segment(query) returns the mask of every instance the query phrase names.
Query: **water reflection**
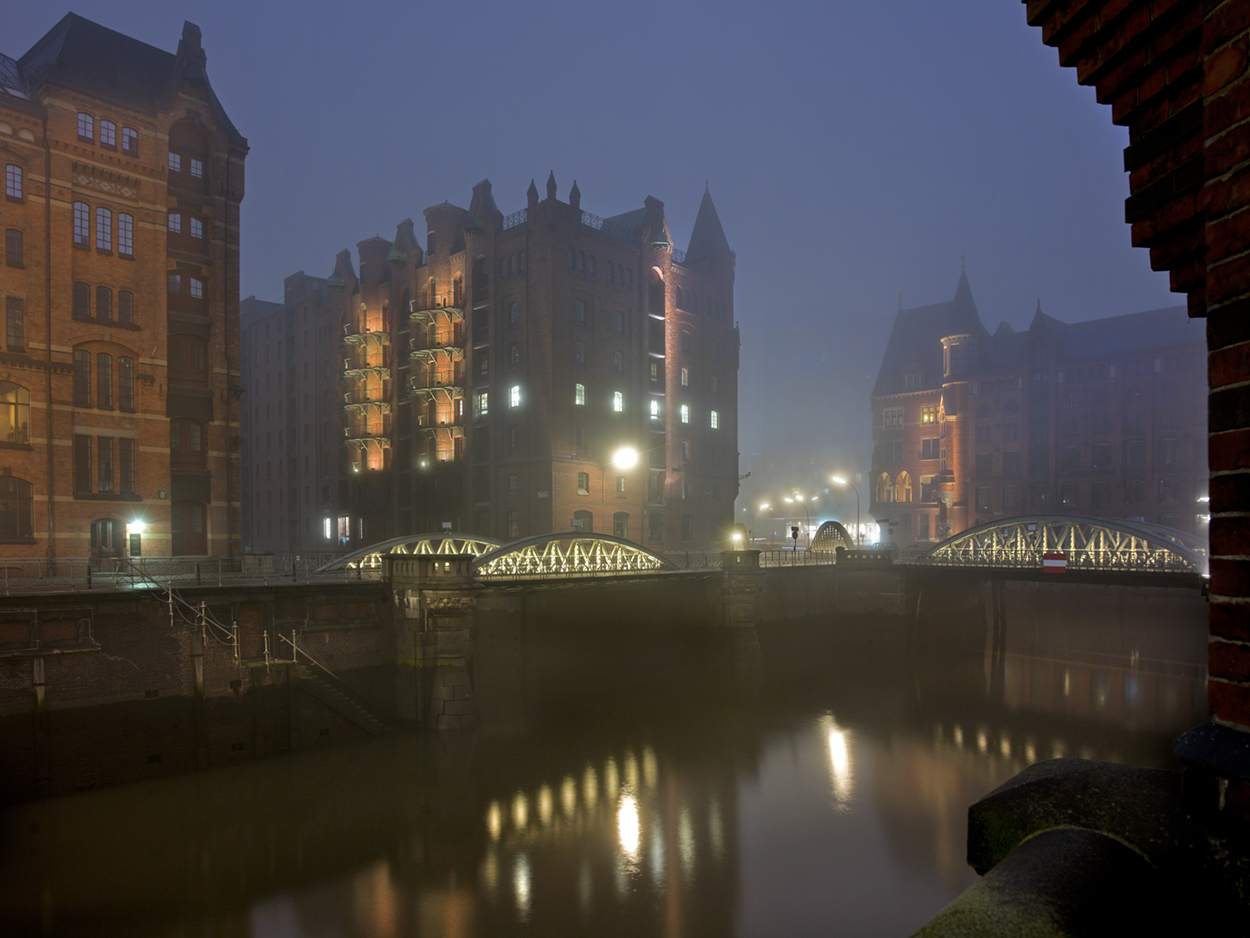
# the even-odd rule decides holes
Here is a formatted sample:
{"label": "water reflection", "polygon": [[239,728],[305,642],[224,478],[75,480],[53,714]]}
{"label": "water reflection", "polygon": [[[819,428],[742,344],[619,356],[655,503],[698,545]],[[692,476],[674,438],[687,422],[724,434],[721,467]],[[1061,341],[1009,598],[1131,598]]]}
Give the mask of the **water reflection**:
{"label": "water reflection", "polygon": [[518,693],[494,698],[506,715],[484,712],[482,729],[472,737],[405,736],[25,806],[0,814],[0,916],[16,934],[371,936],[485,936],[514,934],[520,926],[542,934],[771,935],[786,932],[908,933],[973,880],[963,860],[968,804],[1038,758],[1081,753],[1145,764],[1167,764],[1170,735],[1201,720],[1205,628],[1200,609],[1188,619],[1173,609],[1153,619],[1141,607],[1100,623],[1069,617],[1046,621],[1021,606],[999,649],[974,613],[931,616],[907,633],[892,621],[813,621],[760,634],[770,668],[754,691],[743,691],[699,655],[666,649],[658,658],[681,665],[664,675],[606,653],[559,672],[540,650],[482,646],[482,672],[504,674]]}

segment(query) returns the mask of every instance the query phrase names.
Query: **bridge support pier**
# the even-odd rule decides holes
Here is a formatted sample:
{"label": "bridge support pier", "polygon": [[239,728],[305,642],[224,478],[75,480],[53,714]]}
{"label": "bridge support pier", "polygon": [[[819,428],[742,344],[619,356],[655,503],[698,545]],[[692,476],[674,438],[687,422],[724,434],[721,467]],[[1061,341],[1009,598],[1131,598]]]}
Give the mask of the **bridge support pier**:
{"label": "bridge support pier", "polygon": [[390,555],[384,556],[384,578],[391,583],[404,616],[401,624],[399,657],[401,664],[409,664],[417,670],[416,717],[422,724],[438,730],[469,730],[477,728],[479,718],[473,680],[473,647],[477,584],[469,568],[474,556],[466,554]]}
{"label": "bridge support pier", "polygon": [[762,664],[762,655],[756,625],[760,620],[760,604],[764,587],[764,573],[759,564],[760,550],[738,550],[722,552],[722,569],[725,575],[721,587],[721,622],[729,629],[730,654],[733,670],[747,674],[756,672]]}

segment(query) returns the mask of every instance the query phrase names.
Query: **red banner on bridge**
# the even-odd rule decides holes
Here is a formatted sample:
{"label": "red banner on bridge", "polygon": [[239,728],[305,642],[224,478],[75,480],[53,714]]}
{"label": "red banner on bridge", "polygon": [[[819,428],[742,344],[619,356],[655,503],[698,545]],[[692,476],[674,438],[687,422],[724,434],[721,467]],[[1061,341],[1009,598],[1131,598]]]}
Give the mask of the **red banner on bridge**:
{"label": "red banner on bridge", "polygon": [[1059,552],[1053,553],[1043,553],[1043,571],[1050,573],[1062,573],[1066,572],[1066,553]]}

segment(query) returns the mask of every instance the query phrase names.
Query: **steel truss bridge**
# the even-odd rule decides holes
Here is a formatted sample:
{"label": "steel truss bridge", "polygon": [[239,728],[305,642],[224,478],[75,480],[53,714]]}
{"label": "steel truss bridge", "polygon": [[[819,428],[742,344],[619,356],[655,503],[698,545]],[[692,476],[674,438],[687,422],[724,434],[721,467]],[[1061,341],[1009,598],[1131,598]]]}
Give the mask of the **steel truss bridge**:
{"label": "steel truss bridge", "polygon": [[380,571],[383,555],[473,554],[472,571],[478,577],[486,579],[498,578],[651,573],[678,569],[672,562],[630,541],[604,534],[586,536],[575,533],[548,534],[526,538],[505,544],[492,538],[477,536],[458,536],[443,533],[405,536],[374,544],[333,561],[318,571]]}
{"label": "steel truss bridge", "polygon": [[856,547],[851,536],[842,524],[836,521],[827,521],[820,525],[815,534],[811,539],[810,550],[817,552],[835,552],[838,547],[844,547],[849,550]]}
{"label": "steel truss bridge", "polygon": [[929,566],[992,569],[1043,570],[1046,554],[1057,559],[1060,554],[1067,571],[1078,572],[1206,575],[1207,571],[1207,547],[1203,540],[1168,527],[1141,522],[1074,515],[1052,516],[1022,516],[979,525],[944,541],[906,562]]}

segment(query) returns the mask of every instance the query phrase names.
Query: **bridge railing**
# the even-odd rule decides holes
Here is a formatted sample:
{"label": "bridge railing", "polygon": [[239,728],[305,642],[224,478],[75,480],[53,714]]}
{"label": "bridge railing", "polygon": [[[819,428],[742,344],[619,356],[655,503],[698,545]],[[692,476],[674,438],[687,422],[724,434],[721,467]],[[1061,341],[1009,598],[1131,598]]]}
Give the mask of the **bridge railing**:
{"label": "bridge railing", "polygon": [[114,557],[59,558],[54,563],[46,558],[0,558],[0,592],[4,595],[41,593],[66,593],[96,590],[126,590],[141,591],[174,587],[248,585],[276,585],[284,583],[325,583],[380,579],[381,571],[364,569],[324,571],[319,569],[326,560],[320,555],[297,556],[281,555],[244,555],[236,558],[214,557],[158,557],[138,558]]}
{"label": "bridge railing", "polygon": [[[1066,571],[1166,573],[1190,574],[1195,572],[1193,566],[1182,557],[1155,550],[1099,549],[1087,548],[1075,551],[1055,551],[1063,554]],[[968,551],[936,557],[923,553],[900,558],[900,562],[916,566],[1037,570],[1045,568],[1041,552],[1031,551]]]}

